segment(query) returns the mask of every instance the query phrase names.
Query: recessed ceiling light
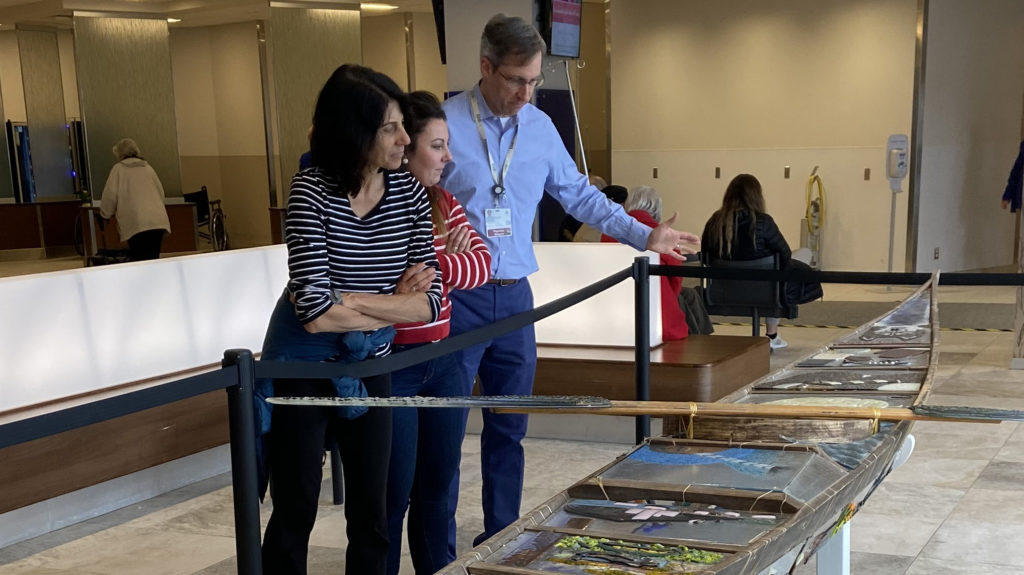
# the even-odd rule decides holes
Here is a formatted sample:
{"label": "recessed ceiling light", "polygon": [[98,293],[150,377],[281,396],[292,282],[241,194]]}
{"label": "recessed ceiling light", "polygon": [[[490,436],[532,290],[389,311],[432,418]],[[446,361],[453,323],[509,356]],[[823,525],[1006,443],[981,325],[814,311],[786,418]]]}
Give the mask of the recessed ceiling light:
{"label": "recessed ceiling light", "polygon": [[361,10],[376,12],[385,12],[397,9],[398,6],[389,4],[381,3],[369,2],[371,3],[361,3],[360,6]]}
{"label": "recessed ceiling light", "polygon": [[181,19],[175,18],[170,18],[170,17],[166,19],[168,23],[176,23],[181,22]]}

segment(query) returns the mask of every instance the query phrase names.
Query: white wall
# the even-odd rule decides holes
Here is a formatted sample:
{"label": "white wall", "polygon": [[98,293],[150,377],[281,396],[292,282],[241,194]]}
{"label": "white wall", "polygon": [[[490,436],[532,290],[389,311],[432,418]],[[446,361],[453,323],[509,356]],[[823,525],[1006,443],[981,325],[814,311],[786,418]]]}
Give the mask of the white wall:
{"label": "white wall", "polygon": [[451,91],[463,91],[472,87],[480,78],[479,52],[480,46],[480,36],[487,21],[497,13],[503,13],[509,16],[518,16],[530,21],[533,17],[532,0],[445,0],[445,18],[447,53],[447,89]]}
{"label": "white wall", "polygon": [[403,91],[409,91],[404,14],[390,14],[386,15],[360,18],[363,64],[387,75],[395,81]]}
{"label": "white wall", "polygon": [[[955,0],[930,0],[929,8],[924,96],[917,265],[918,271],[976,269],[1012,263],[1014,218],[1000,209],[999,201],[1021,140],[1022,96],[1024,88],[1024,4],[1017,0],[982,0],[966,3]],[[940,250],[939,260],[932,258],[936,247]]]}
{"label": "white wall", "polygon": [[436,27],[433,15],[429,13],[413,13],[414,73],[414,90],[424,90],[434,93],[439,99],[443,99],[447,88],[447,75],[446,66],[441,63]]}
{"label": "white wall", "polygon": [[266,147],[262,91],[256,30],[254,21],[211,28],[210,45],[213,57],[211,64],[214,81],[214,94],[217,113],[218,139],[221,155],[240,156],[266,155]]}
{"label": "white wall", "polygon": [[[363,64],[388,75],[405,91],[425,90],[433,93],[442,100],[448,86],[446,66],[441,63],[436,28],[432,13],[406,13],[383,16],[361,17]],[[407,16],[411,17],[412,39],[412,85],[409,85],[410,73],[406,46],[405,21]]]}
{"label": "white wall", "polygon": [[214,98],[212,59],[210,40],[210,29],[206,27],[189,28],[171,28],[169,38],[172,57],[172,70],[175,93],[176,118],[179,142],[179,151],[182,156],[215,156],[219,154],[218,134]]}
{"label": "white wall", "polygon": [[[719,202],[729,179],[741,171],[755,174],[763,183],[770,212],[794,248],[800,244],[799,225],[805,211],[805,182],[814,165],[820,165],[828,196],[822,260],[826,269],[884,270],[887,263],[890,193],[883,175],[885,139],[892,133],[909,133],[911,124],[917,0],[720,0],[620,0],[611,4],[611,85],[612,180],[628,187],[644,183],[656,187],[665,199],[666,213],[681,212],[677,227],[699,233]],[[906,196],[899,197],[895,269],[902,269]],[[782,178],[785,165],[791,166],[791,178]],[[864,168],[871,168],[871,180],[864,181]],[[715,167],[721,167],[722,179],[714,179]],[[653,167],[659,168],[659,178],[653,179]]]}
{"label": "white wall", "polygon": [[227,218],[227,227],[233,248],[270,244],[269,186],[268,181],[263,103],[255,22],[219,26],[172,29],[170,35],[183,189],[191,191],[207,185],[211,199],[221,199]]}

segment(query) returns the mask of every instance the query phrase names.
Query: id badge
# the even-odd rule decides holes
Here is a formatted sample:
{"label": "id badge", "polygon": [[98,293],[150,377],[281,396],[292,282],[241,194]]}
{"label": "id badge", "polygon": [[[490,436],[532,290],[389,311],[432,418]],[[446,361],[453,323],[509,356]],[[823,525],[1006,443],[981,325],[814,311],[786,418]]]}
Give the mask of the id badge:
{"label": "id badge", "polygon": [[508,208],[493,208],[485,210],[486,226],[486,235],[489,237],[508,237],[512,235],[511,218],[511,210]]}

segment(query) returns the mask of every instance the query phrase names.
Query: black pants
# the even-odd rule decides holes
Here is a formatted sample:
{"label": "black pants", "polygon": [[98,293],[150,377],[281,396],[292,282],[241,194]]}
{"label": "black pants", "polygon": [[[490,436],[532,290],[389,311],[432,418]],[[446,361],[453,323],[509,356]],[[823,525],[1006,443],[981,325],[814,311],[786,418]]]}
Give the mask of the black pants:
{"label": "black pants", "polygon": [[[322,478],[325,439],[329,433],[337,441],[343,465],[346,490],[345,513],[347,528],[346,575],[381,575],[385,574],[389,547],[386,506],[386,490],[391,439],[391,409],[373,408],[357,419],[345,420],[336,417],[334,408],[274,406],[269,437],[269,458],[273,511],[264,536],[262,551],[264,574],[306,574],[309,537],[315,521]],[[331,396],[333,387],[329,381],[276,380],[275,395],[306,396]],[[374,396],[390,396],[390,375],[382,375],[364,379],[368,394]]]}
{"label": "black pants", "polygon": [[138,261],[158,259],[165,230],[161,229],[154,229],[137,233],[127,240],[129,247],[129,256],[132,261]]}

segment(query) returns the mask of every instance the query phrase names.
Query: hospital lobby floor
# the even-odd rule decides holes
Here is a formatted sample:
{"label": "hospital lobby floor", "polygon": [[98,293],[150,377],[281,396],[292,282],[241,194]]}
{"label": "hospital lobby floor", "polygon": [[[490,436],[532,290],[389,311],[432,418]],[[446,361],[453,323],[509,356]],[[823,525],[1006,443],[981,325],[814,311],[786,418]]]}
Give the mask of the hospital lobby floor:
{"label": "hospital lobby floor", "polygon": [[[918,443],[908,463],[892,472],[851,522],[853,574],[1024,574],[1024,503],[1024,428],[1017,423],[977,424],[918,422],[912,429]],[[0,575],[40,574],[123,575],[218,575],[236,572],[230,478],[226,473],[60,530],[0,549]],[[1012,332],[942,331],[940,343],[940,362],[931,403],[1024,409],[1024,371],[1008,371],[1014,340]],[[629,444],[529,438],[524,442],[527,464],[522,508],[525,512],[630,448]],[[310,574],[343,573],[345,541],[343,507],[330,504],[330,485],[325,478],[318,520],[311,539]],[[468,435],[463,447],[462,494],[458,513],[460,554],[482,527],[479,492],[479,436]],[[779,369],[849,330],[784,326],[780,330],[790,346],[773,354],[772,369]],[[897,301],[911,292],[907,289],[871,286],[826,286],[826,299],[857,301]],[[1012,288],[941,288],[939,301],[1013,302]],[[717,333],[748,335],[749,326],[717,326]],[[273,505],[268,500],[260,509],[264,525]],[[403,574],[414,573],[407,555],[403,560]],[[814,573],[813,560],[797,573]]]}

